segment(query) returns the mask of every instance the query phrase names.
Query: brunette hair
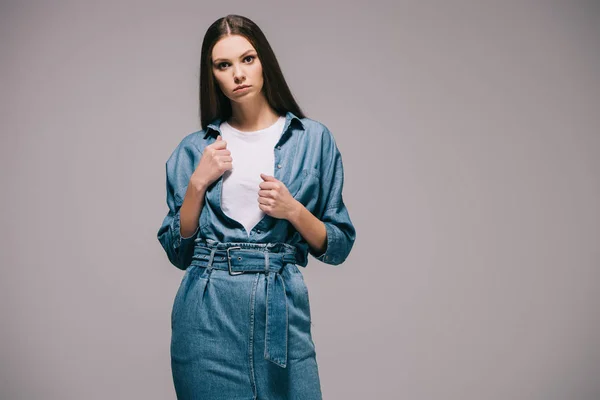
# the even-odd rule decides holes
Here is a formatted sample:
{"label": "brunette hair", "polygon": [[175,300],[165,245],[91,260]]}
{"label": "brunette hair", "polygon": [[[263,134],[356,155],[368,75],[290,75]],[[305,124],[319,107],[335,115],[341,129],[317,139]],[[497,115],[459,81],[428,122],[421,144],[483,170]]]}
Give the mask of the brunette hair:
{"label": "brunette hair", "polygon": [[203,40],[201,52],[199,88],[200,118],[202,129],[206,129],[208,124],[216,117],[226,121],[232,114],[230,99],[223,94],[214,77],[212,69],[212,51],[215,44],[222,38],[229,35],[240,35],[246,38],[253,46],[261,63],[263,70],[263,92],[269,105],[282,117],[289,110],[301,119],[305,116],[296,102],[285,80],[275,55],[270,45],[262,31],[253,21],[240,15],[230,14],[215,21],[207,30]]}

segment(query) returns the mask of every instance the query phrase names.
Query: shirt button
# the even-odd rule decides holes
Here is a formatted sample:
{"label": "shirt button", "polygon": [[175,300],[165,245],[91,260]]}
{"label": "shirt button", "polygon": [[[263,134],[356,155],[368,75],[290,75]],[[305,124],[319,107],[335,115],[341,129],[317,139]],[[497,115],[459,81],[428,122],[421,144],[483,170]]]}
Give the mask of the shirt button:
{"label": "shirt button", "polygon": [[279,164],[278,163],[277,168],[281,168],[281,164]]}
{"label": "shirt button", "polygon": [[256,231],[257,233],[261,233],[261,232],[258,228]]}
{"label": "shirt button", "polygon": [[279,146],[275,147],[279,150],[281,149],[281,146]]}

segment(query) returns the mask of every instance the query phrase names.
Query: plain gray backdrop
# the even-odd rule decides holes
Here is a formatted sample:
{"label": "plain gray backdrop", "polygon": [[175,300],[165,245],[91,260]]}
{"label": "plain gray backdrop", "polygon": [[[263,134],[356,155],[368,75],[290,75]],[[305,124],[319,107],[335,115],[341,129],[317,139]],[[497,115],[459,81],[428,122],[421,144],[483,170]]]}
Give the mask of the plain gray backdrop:
{"label": "plain gray backdrop", "polygon": [[0,398],[5,399],[174,399],[169,354],[171,306],[183,272],[170,265],[155,235],[166,213],[165,161],[184,136],[198,129],[198,68],[202,38],[210,23],[230,13],[245,15],[260,25],[273,47],[292,92],[307,115],[329,126],[343,155],[345,170],[344,198],[357,231],[356,245],[347,261],[336,268],[311,258],[304,272],[311,299],[314,338],[325,399],[496,400],[600,400],[600,14],[600,3],[591,1],[284,2],[274,1],[3,1],[0,6],[1,152]]}

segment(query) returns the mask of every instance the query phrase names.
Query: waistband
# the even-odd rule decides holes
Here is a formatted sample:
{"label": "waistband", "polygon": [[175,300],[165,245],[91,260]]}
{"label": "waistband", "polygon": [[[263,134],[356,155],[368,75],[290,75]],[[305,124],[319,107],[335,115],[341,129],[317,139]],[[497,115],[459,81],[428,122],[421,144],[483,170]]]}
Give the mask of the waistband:
{"label": "waistband", "polygon": [[272,243],[226,242],[218,242],[212,239],[200,238],[195,238],[194,252],[190,266],[196,265],[197,266],[217,269],[228,270],[231,276],[246,272],[280,272],[286,263],[296,263],[296,250],[295,246],[280,242]]}
{"label": "waistband", "polygon": [[227,270],[231,276],[254,272],[266,274],[267,288],[265,332],[265,351],[264,358],[285,369],[287,362],[288,314],[287,299],[284,280],[281,273],[286,264],[296,262],[295,247],[286,243],[220,242],[205,238],[195,238],[194,252],[190,266],[207,267],[210,276],[211,269]]}

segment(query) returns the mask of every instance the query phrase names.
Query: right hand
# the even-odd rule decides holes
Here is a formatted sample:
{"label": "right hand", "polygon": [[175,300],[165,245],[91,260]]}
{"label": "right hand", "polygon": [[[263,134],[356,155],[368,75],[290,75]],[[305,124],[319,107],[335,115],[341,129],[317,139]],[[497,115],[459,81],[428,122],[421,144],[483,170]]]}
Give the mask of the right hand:
{"label": "right hand", "polygon": [[204,189],[219,178],[225,171],[232,169],[232,161],[231,152],[226,148],[227,142],[222,139],[221,135],[218,135],[216,141],[205,147],[200,161],[190,179],[190,183],[197,189]]}

